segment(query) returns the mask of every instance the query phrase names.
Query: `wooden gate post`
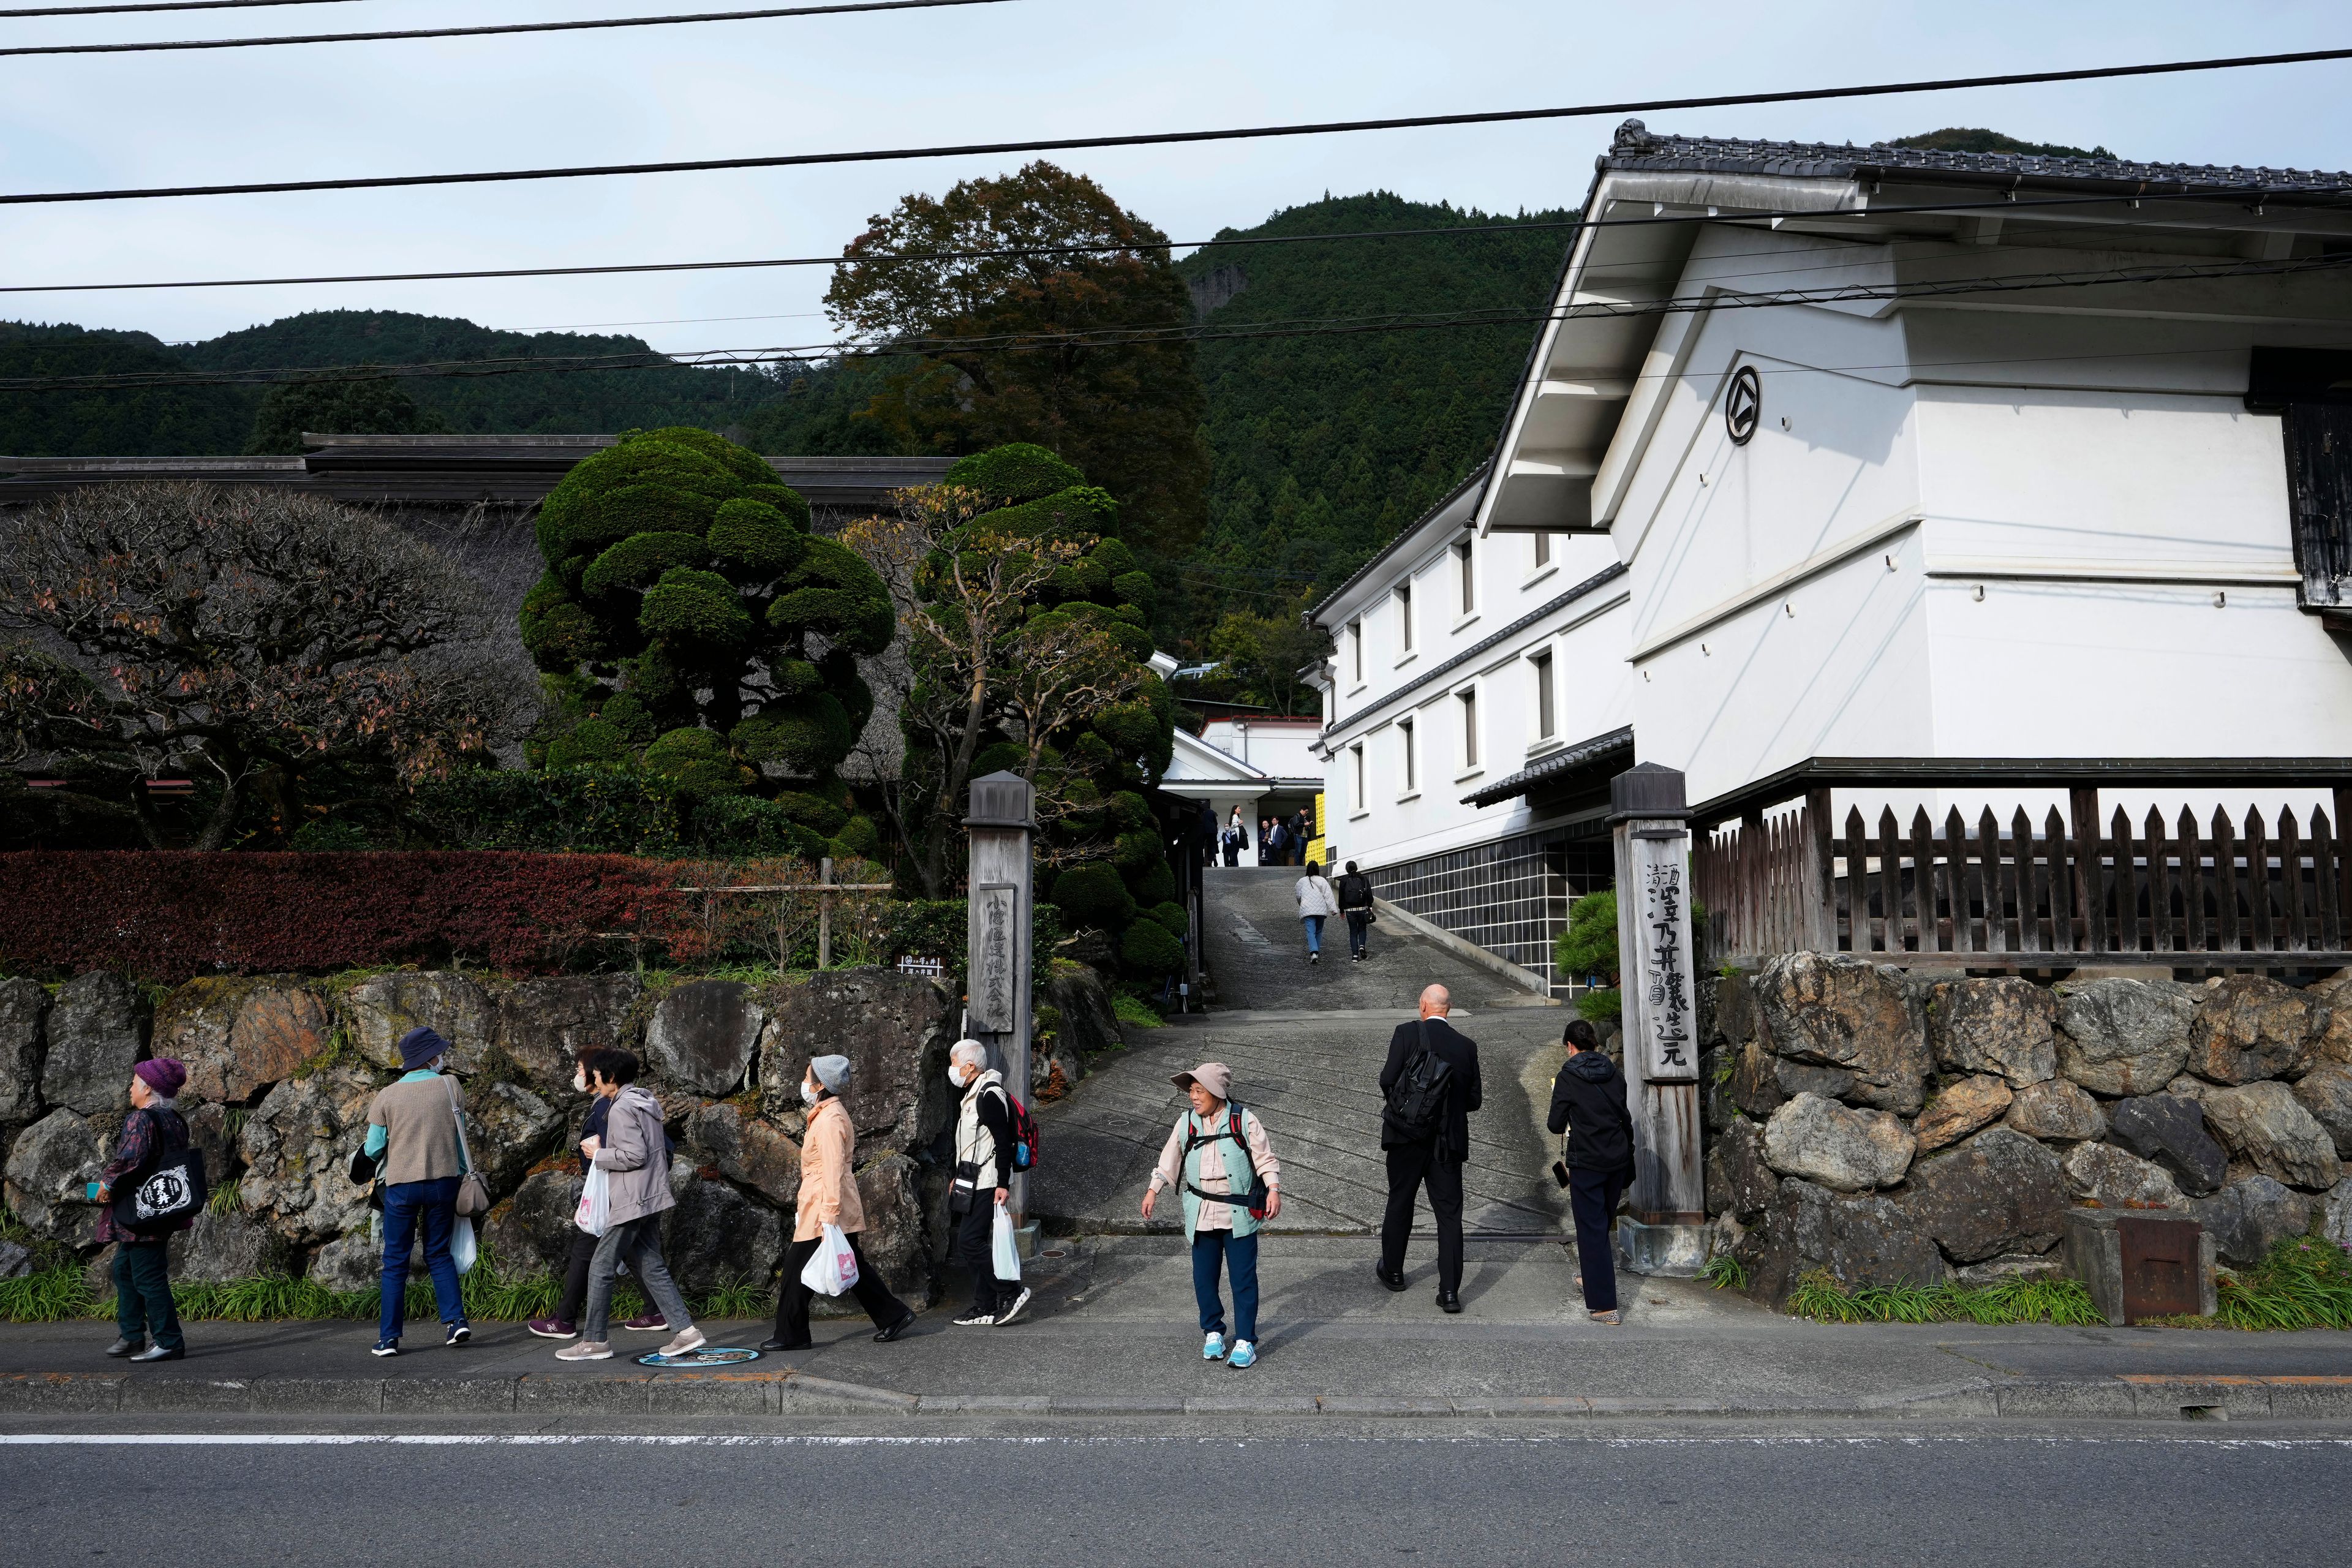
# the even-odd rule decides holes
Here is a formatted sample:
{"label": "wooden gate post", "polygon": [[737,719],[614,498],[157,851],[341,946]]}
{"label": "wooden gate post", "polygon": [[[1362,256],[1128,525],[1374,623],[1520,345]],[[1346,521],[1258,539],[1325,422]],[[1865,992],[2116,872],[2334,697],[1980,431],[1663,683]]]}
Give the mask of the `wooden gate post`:
{"label": "wooden gate post", "polygon": [[[1034,786],[1008,770],[973,780],[970,790],[968,905],[968,1026],[971,1037],[989,1047],[992,1063],[1003,1075],[1007,1089],[1027,1101],[1030,1097],[1034,800]],[[1018,1172],[1010,1178],[1011,1209],[1021,1232],[1024,1257],[1034,1248],[1034,1231],[1026,1222],[1026,1174]]]}
{"label": "wooden gate post", "polygon": [[1618,1224],[1619,1247],[1628,1267],[1639,1273],[1688,1278],[1698,1275],[1706,1263],[1706,1209],[1698,1079],[1698,1012],[1691,933],[1689,814],[1682,773],[1645,763],[1612,780],[1612,816],[1616,858],[1625,1078],[1637,1144],[1635,1175],[1629,1192],[1628,1215]]}

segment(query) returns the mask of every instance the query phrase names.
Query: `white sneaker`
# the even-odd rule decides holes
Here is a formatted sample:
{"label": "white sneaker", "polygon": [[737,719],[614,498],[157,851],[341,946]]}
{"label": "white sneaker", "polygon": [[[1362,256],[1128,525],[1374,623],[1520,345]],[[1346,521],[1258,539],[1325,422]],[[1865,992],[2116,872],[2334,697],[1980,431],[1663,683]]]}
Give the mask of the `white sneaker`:
{"label": "white sneaker", "polygon": [[568,1345],[555,1352],[556,1359],[571,1362],[597,1361],[613,1359],[614,1354],[609,1342],[583,1340]]}
{"label": "white sneaker", "polygon": [[689,1326],[665,1343],[658,1353],[667,1356],[677,1356],[687,1354],[708,1344],[707,1336],[698,1328]]}
{"label": "white sneaker", "polygon": [[952,1321],[956,1326],[992,1326],[998,1321],[993,1314],[973,1312]]}
{"label": "white sneaker", "polygon": [[1031,1300],[1034,1291],[1029,1288],[1024,1287],[1019,1295],[1010,1305],[1001,1309],[994,1318],[994,1326],[1003,1326],[1012,1322],[1018,1314]]}
{"label": "white sneaker", "polygon": [[1224,1340],[1220,1333],[1211,1332],[1206,1335],[1202,1351],[1204,1360],[1219,1361],[1223,1359],[1225,1352]]}

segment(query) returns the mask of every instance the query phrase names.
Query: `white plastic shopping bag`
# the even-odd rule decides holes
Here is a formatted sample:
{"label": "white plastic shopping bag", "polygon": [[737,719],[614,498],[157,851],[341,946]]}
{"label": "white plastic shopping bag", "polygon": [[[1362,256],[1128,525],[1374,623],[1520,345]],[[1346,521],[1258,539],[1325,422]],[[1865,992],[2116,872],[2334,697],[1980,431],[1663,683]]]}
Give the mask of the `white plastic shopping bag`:
{"label": "white plastic shopping bag", "polygon": [[609,1174],[604,1168],[592,1164],[585,1178],[582,1196],[575,1214],[575,1226],[592,1236],[602,1237],[610,1227]]}
{"label": "white plastic shopping bag", "polygon": [[470,1218],[460,1216],[454,1221],[451,1237],[451,1256],[457,1270],[461,1275],[470,1272],[478,1261],[478,1251],[474,1226]]}
{"label": "white plastic shopping bag", "polygon": [[802,1274],[802,1282],[814,1293],[829,1297],[839,1296],[852,1289],[859,1279],[856,1258],[845,1234],[836,1226],[829,1224],[824,1226],[816,1252],[812,1256]]}
{"label": "white plastic shopping bag", "polygon": [[1013,1282],[1020,1278],[1020,1260],[1014,1227],[1006,1204],[1000,1202],[995,1205],[992,1233],[992,1266],[995,1279]]}

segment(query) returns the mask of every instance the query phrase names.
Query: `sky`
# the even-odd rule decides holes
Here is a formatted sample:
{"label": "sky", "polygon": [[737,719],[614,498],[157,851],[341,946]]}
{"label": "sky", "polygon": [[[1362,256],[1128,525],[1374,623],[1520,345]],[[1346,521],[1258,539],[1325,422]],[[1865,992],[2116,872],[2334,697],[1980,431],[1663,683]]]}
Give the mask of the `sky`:
{"label": "sky", "polygon": [[[551,35],[114,56],[0,58],[0,192],[24,192],[739,156],[1538,107],[2352,46],[2352,8],[2336,4],[1844,3],[1591,5],[1559,0],[1012,0],[967,7]],[[831,255],[904,195],[1015,167],[1019,158],[959,159],[463,187],[0,207],[0,283],[17,284]],[[2161,161],[2352,169],[2352,61],[2142,79],[1647,115],[1653,132],[1869,142],[1958,124]],[[1057,154],[1179,242],[1257,223],[1283,206],[1373,189],[1500,212],[1576,205],[1616,121],[1608,118]],[[0,296],[0,318],[145,330],[171,342],[205,338],[309,310],[368,307],[458,316],[505,329],[627,331],[669,352],[823,343],[824,267],[740,273]],[[706,0],[349,0],[234,11],[0,21],[0,45],[219,37],[692,12]]]}

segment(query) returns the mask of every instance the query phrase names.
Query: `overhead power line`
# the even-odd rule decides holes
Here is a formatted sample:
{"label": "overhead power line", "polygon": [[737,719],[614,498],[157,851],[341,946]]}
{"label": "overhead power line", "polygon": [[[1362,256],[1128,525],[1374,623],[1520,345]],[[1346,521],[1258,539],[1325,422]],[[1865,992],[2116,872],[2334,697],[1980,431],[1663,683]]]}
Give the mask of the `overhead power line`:
{"label": "overhead power line", "polygon": [[1182,341],[1209,342],[1491,327],[1593,318],[1618,319],[1707,311],[2008,293],[2044,289],[2352,271],[2352,254],[2271,262],[2253,260],[2049,271],[2008,277],[1891,285],[1852,284],[1753,294],[1708,294],[1636,301],[1587,301],[1532,311],[1499,310],[1299,320],[1222,329],[1188,324],[1055,332],[992,334],[952,339],[916,339],[859,350],[825,343],[667,354],[650,350],[593,355],[525,356],[386,365],[289,366],[216,371],[101,373],[75,376],[0,378],[0,393],[321,382],[474,378],[493,375],[661,368],[747,368],[769,363],[804,363],[813,355],[866,358],[914,354],[1027,352],[1068,347],[1115,347]]}
{"label": "overhead power line", "polygon": [[1994,87],[2164,75],[2350,59],[2352,49],[2334,49],[1817,89],[1326,122],[833,153],[457,173],[0,195],[0,205],[395,188],[803,166],[1212,142],[1380,131],[1521,122],[1681,110],[1871,97]]}
{"label": "overhead power line", "polygon": [[1290,235],[1224,236],[1203,241],[1103,242],[986,247],[852,258],[845,255],[560,267],[93,283],[0,285],[0,294],[111,291],[490,279],[749,269],[856,264],[871,265],[1048,256],[1484,235],[1501,233],[1714,223],[1746,226],[1793,219],[1963,213],[1995,208],[2011,215],[2036,208],[2140,205],[2151,202],[2237,200],[2260,201],[2279,194],[2267,186],[2179,194],[2158,193],[1874,205],[1864,213],[1816,208],[1744,212],[1712,217],[1697,212],[1644,217],[1548,220]]}
{"label": "overhead power line", "polygon": [[825,15],[1003,4],[1011,0],[847,0],[844,3],[741,11],[399,30],[213,39],[29,46],[0,48],[0,57],[76,55],[221,49],[300,45],[434,39],[501,35],[563,32],[787,18]]}
{"label": "overhead power line", "polygon": [[156,0],[152,3],[22,8],[0,10],[0,19],[90,16],[131,13],[169,12],[193,10],[239,9],[295,5],[315,5],[349,3],[352,0]]}

